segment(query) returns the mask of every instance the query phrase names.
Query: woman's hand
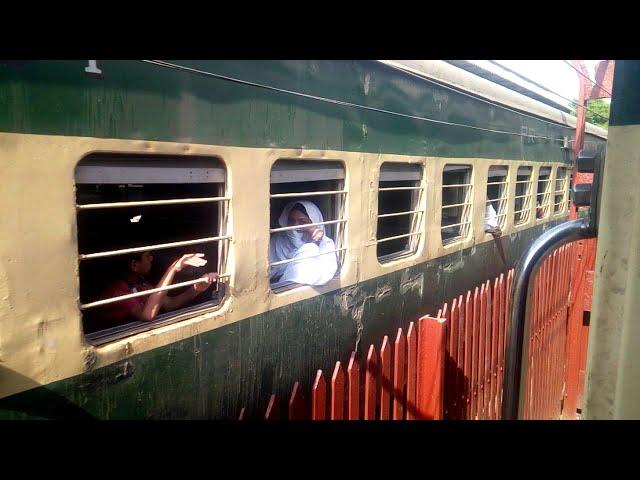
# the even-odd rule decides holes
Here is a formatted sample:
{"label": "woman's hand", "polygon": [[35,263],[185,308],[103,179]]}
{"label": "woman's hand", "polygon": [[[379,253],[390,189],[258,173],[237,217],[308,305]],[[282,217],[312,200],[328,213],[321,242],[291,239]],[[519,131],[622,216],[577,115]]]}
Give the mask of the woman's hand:
{"label": "woman's hand", "polygon": [[216,283],[218,279],[218,274],[212,272],[204,275],[200,278],[208,280],[204,282],[194,284],[193,287],[196,292],[199,293],[203,292],[209,288],[211,284]]}
{"label": "woman's hand", "polygon": [[306,230],[305,241],[308,242],[312,242],[319,243],[325,234],[321,228],[313,227],[312,227]]}

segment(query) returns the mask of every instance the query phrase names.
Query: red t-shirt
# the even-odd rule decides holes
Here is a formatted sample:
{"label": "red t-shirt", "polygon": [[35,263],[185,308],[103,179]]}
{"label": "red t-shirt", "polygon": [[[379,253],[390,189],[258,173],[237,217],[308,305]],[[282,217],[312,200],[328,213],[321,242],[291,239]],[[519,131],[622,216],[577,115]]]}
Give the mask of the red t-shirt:
{"label": "red t-shirt", "polygon": [[[103,306],[101,316],[104,321],[112,326],[120,325],[130,321],[135,320],[131,314],[131,310],[135,307],[140,304],[144,305],[149,296],[141,296],[139,297],[131,298]],[[116,280],[107,286],[101,298],[110,298],[151,289],[155,287],[145,281],[135,284],[130,283],[123,280]]]}

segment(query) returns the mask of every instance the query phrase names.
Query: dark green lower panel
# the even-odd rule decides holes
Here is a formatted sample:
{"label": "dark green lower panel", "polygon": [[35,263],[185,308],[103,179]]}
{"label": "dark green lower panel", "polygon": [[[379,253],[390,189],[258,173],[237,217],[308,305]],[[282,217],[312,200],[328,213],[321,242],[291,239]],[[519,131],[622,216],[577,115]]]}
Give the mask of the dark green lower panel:
{"label": "dark green lower panel", "polygon": [[308,387],[318,368],[329,372],[336,360],[346,361],[357,343],[360,354],[365,353],[371,343],[378,345],[384,335],[393,335],[397,329],[427,313],[435,313],[443,303],[488,279],[492,279],[512,266],[532,240],[556,223],[547,223],[512,235],[497,242],[489,242],[340,290],[299,302],[160,348],[134,356],[124,361],[71,378],[40,387],[0,400],[0,418],[35,418],[168,419],[220,419],[237,418],[241,407],[246,406],[250,414],[264,411],[269,396],[272,392],[286,398],[296,380]]}

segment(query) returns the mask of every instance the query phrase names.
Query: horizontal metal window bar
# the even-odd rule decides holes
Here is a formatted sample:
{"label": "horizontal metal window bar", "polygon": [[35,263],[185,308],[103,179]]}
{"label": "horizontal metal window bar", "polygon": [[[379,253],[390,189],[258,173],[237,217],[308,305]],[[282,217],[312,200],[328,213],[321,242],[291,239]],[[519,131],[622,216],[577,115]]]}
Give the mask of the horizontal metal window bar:
{"label": "horizontal metal window bar", "polygon": [[184,204],[205,203],[231,200],[231,197],[204,197],[200,198],[172,199],[163,200],[145,201],[121,202],[104,203],[84,204],[75,205],[78,210],[86,210],[116,208],[165,205]]}
{"label": "horizontal metal window bar", "polygon": [[514,211],[514,213],[516,216],[521,213],[524,212],[529,212],[530,210],[530,208],[524,208],[526,209],[518,210]]}
{"label": "horizontal metal window bar", "polygon": [[527,183],[532,183],[534,182],[530,179],[528,180],[517,181],[514,183],[518,184]]}
{"label": "horizontal metal window bar", "polygon": [[415,213],[422,213],[426,210],[412,210],[414,211],[394,212],[396,213],[381,214],[376,217],[380,218],[385,218],[390,217],[407,215]]}
{"label": "horizontal metal window bar", "polygon": [[462,206],[471,205],[472,205],[472,202],[466,202],[462,203],[449,205],[444,205],[443,204],[442,209],[458,207]]}
{"label": "horizontal metal window bar", "polygon": [[79,260],[83,260],[121,255],[124,254],[141,252],[157,250],[175,247],[198,244],[207,243],[222,240],[232,239],[230,235],[225,236],[213,237],[208,237],[190,240],[161,244],[157,244],[139,247],[118,250],[99,252],[87,254],[79,254]]}
{"label": "horizontal metal window bar", "polygon": [[345,219],[340,219],[338,220],[326,221],[322,222],[306,224],[302,225],[297,225],[270,229],[270,233],[274,233],[278,232],[294,230],[316,226],[326,225],[340,223],[344,223],[348,221]]}
{"label": "horizontal metal window bar", "polygon": [[498,201],[507,200],[508,198],[508,196],[504,196],[502,197],[492,198],[488,198],[488,200],[493,202],[494,201]]}
{"label": "horizontal metal window bar", "polygon": [[[148,295],[159,292],[166,291],[200,283],[206,283],[207,279],[198,278],[198,279],[172,284],[164,287],[160,287],[142,291],[101,300],[80,305],[80,310],[82,310],[118,302],[132,298],[135,298]],[[229,278],[230,274],[218,275],[218,279]]]}
{"label": "horizontal metal window bar", "polygon": [[382,187],[384,188],[379,188],[378,191],[393,191],[412,190],[424,190],[424,187]]}
{"label": "horizontal metal window bar", "polygon": [[442,188],[447,188],[462,187],[466,187],[473,186],[473,184],[469,183],[467,184],[444,184],[443,183]]}
{"label": "horizontal metal window bar", "polygon": [[302,197],[328,195],[346,194],[348,190],[335,190],[333,191],[322,191],[300,192],[273,194],[270,195],[270,198],[281,198]]}
{"label": "horizontal metal window bar", "polygon": [[402,238],[420,235],[423,233],[421,232],[413,232],[411,233],[405,234],[379,239],[377,239],[377,243],[380,243],[397,239]]}
{"label": "horizontal metal window bar", "polygon": [[487,182],[487,185],[498,185],[507,184],[508,182],[509,181],[504,181],[502,182]]}
{"label": "horizontal metal window bar", "polygon": [[470,221],[465,221],[467,222],[463,222],[455,224],[445,225],[441,227],[441,230],[447,228],[449,228],[463,225],[467,225],[471,223]]}
{"label": "horizontal metal window bar", "polygon": [[272,267],[284,264],[300,261],[317,257],[329,254],[347,250],[348,248],[345,247],[323,252],[317,254],[309,255],[297,258],[289,259],[284,260],[275,262],[269,264],[269,267]]}
{"label": "horizontal metal window bar", "polygon": [[527,194],[516,196],[515,195],[514,199],[523,198],[528,198],[532,195],[529,193]]}

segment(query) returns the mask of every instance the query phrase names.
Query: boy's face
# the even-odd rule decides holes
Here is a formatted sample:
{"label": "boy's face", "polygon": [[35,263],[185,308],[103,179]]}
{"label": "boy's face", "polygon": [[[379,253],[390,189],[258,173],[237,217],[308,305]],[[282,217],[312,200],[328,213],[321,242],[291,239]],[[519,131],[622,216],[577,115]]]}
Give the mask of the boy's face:
{"label": "boy's face", "polygon": [[143,275],[148,275],[151,269],[153,259],[153,255],[149,252],[144,252],[141,256],[141,260],[132,260],[130,264],[131,266],[131,270],[136,273]]}

